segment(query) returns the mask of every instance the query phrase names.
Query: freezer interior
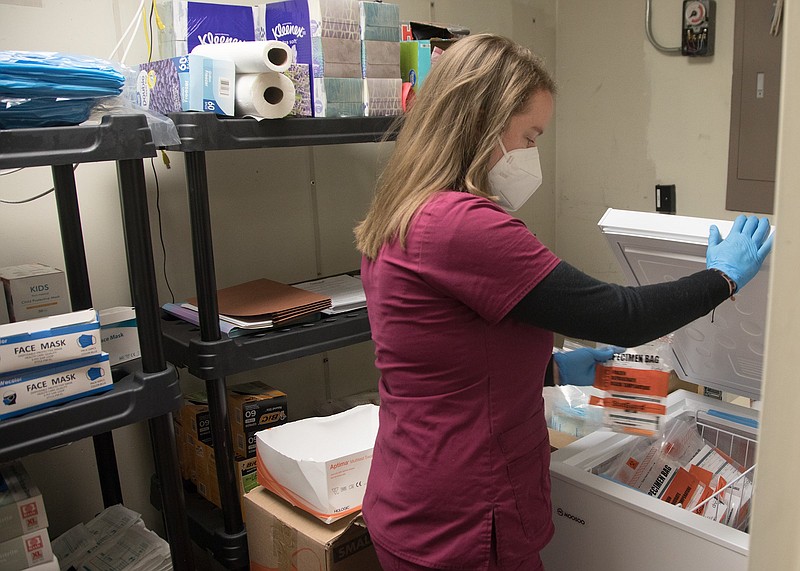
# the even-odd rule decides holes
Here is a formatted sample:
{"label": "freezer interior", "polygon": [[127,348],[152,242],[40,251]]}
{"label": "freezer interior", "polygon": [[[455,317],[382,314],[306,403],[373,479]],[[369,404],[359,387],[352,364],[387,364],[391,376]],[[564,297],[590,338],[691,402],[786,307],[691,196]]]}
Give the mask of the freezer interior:
{"label": "freezer interior", "polygon": [[[714,498],[694,510],[673,504],[648,494],[649,488],[638,489],[610,479],[609,468],[620,465],[637,437],[600,429],[553,453],[551,461],[553,516],[557,534],[542,554],[547,571],[582,569],[603,570],[646,569],[653,571],[702,568],[746,571],[749,543],[747,509],[753,492],[757,443],[758,411],[679,389],[667,398],[667,418],[690,422],[706,442],[742,467],[743,478],[728,489],[728,516],[721,515]],[[687,381],[751,399],[760,399],[768,278],[767,265],[733,300],[726,301],[711,314],[697,320],[670,336],[676,375]],[[725,237],[733,224],[725,221],[609,209],[598,224],[631,285],[641,285],[676,279],[704,268],[709,226],[715,223]],[[679,496],[690,508],[689,496]]]}

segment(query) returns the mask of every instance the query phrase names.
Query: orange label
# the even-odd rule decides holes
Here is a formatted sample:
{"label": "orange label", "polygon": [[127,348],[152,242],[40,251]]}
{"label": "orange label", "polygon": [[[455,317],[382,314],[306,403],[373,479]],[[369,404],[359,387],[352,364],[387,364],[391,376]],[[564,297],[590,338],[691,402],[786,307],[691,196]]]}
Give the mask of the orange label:
{"label": "orange label", "polygon": [[592,395],[589,402],[590,405],[600,406],[632,412],[640,412],[652,414],[662,415],[666,414],[666,406],[661,404],[655,403],[636,401],[612,397],[603,398]]}
{"label": "orange label", "polygon": [[602,391],[619,392],[665,397],[668,393],[669,372],[643,369],[637,369],[603,365],[598,365],[596,369],[594,386]]}

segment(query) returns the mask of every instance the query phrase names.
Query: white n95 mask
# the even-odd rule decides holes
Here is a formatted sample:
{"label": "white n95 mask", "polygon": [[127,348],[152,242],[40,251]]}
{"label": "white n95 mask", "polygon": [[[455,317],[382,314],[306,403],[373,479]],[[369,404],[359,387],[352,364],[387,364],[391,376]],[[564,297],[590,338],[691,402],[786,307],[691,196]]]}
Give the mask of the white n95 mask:
{"label": "white n95 mask", "polygon": [[488,176],[492,191],[499,198],[498,205],[509,211],[516,211],[533,195],[542,182],[542,174],[538,147],[528,147],[516,149],[507,152],[501,140],[499,142],[503,156],[493,168],[489,171]]}

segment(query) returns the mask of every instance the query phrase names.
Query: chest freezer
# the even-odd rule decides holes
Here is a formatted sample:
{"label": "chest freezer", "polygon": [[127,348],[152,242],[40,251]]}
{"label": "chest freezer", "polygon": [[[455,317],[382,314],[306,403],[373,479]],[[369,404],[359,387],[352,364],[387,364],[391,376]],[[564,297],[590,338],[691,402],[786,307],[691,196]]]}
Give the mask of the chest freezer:
{"label": "chest freezer", "polygon": [[[745,530],[726,525],[598,475],[637,437],[600,429],[553,453],[551,460],[553,519],[556,530],[553,540],[541,554],[547,571],[617,571],[645,569],[649,571],[704,570],[746,571],[750,538]],[[760,399],[769,270],[766,262],[759,273],[733,300],[727,300],[710,315],[698,319],[673,334],[671,341],[676,374],[685,381],[754,399]],[[598,223],[631,285],[645,285],[674,280],[704,269],[709,226],[716,223],[723,237],[731,230],[732,222],[688,217],[609,209]],[[667,398],[667,414],[669,418],[685,415],[697,420],[698,429],[706,440],[747,468],[754,466],[757,441],[757,411],[679,389]]]}

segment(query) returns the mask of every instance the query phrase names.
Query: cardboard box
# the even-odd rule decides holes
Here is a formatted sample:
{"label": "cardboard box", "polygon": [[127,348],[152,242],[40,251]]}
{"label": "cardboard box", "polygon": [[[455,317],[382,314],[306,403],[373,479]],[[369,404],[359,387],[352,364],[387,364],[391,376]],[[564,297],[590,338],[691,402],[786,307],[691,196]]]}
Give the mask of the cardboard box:
{"label": "cardboard box", "polygon": [[332,416],[309,418],[289,423],[257,433],[258,482],[284,499],[328,523],[360,510],[371,462],[373,449],[378,427],[378,405],[366,404]]}
{"label": "cardboard box", "polygon": [[227,393],[227,398],[232,438],[235,453],[244,458],[253,458],[256,454],[256,440],[255,433],[260,430],[284,424],[288,421],[288,407],[286,394],[262,382],[257,381],[238,385],[228,388]]}
{"label": "cardboard box", "polygon": [[94,310],[89,309],[65,314],[0,325],[0,373],[23,370],[97,355],[101,353],[98,316]]}
{"label": "cardboard box", "polygon": [[431,44],[430,40],[412,40],[400,42],[400,57],[401,77],[403,81],[411,83],[413,89],[417,93],[423,82],[430,70],[431,64]]}
{"label": "cardboard box", "polygon": [[0,542],[31,532],[47,528],[48,522],[41,493],[37,486],[31,479],[21,462],[16,460],[8,462],[0,463]]}
{"label": "cardboard box", "polygon": [[136,82],[136,101],[141,107],[164,114],[182,111],[198,111],[213,112],[219,115],[233,116],[235,96],[235,65],[232,61],[208,58],[203,56],[191,54],[140,64]]}
{"label": "cardboard box", "polygon": [[[219,484],[214,449],[202,444],[207,448],[204,452],[205,465],[197,469],[197,486],[199,494],[218,507],[222,508],[219,490]],[[256,457],[246,459],[236,456],[234,462],[234,472],[242,510],[244,494],[258,486],[256,464]]]}
{"label": "cardboard box", "polygon": [[20,415],[24,413],[110,390],[113,382],[107,353],[103,353],[96,356],[0,375],[0,420]]}
{"label": "cardboard box", "polygon": [[62,271],[40,263],[32,263],[0,268],[0,280],[3,284],[5,295],[9,320],[15,322],[70,312],[71,308],[65,276]]}
{"label": "cardboard box", "polygon": [[141,354],[139,342],[135,308],[123,306],[99,310],[100,338],[102,349],[109,354],[109,360],[112,366],[124,362],[139,358]]}
{"label": "cardboard box", "polygon": [[212,438],[210,414],[206,399],[204,395],[193,394],[191,395],[185,395],[186,399],[184,404],[179,411],[180,422],[185,432],[197,440],[207,444],[211,443]]}
{"label": "cardboard box", "polygon": [[282,571],[313,569],[323,571],[374,571],[381,568],[367,530],[359,512],[329,524],[325,524],[299,509],[293,507],[260,486],[245,495],[245,516],[247,528],[251,569],[267,569]]}
{"label": "cardboard box", "polygon": [[51,562],[54,557],[47,529],[42,529],[18,536],[0,543],[0,571],[19,571],[31,567]]}

